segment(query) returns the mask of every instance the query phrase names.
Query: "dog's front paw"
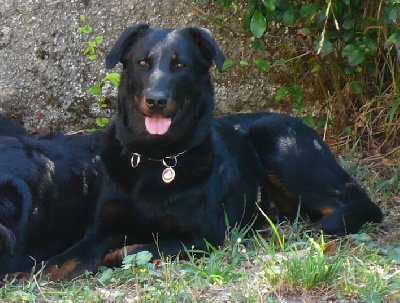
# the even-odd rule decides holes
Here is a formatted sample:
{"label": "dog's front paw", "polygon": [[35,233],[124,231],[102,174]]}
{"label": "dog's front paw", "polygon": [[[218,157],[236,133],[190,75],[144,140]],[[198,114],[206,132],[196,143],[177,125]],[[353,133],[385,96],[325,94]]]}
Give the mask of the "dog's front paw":
{"label": "dog's front paw", "polygon": [[22,285],[31,280],[32,276],[32,273],[24,272],[14,272],[16,273],[6,274],[4,277],[2,282],[8,285],[11,284],[18,284]]}
{"label": "dog's front paw", "polygon": [[99,262],[92,260],[88,260],[70,259],[59,262],[50,259],[45,265],[42,272],[42,277],[49,280],[53,281],[62,280],[71,280],[77,277],[84,275],[88,273],[94,273],[98,270]]}

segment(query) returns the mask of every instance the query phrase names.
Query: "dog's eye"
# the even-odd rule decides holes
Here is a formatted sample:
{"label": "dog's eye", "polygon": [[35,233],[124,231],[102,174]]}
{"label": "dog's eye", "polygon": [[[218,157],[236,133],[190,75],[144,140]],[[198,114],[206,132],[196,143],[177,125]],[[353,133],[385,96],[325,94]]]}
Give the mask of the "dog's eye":
{"label": "dog's eye", "polygon": [[182,69],[186,67],[186,64],[176,61],[178,62],[174,62],[173,64],[174,68],[178,69]]}
{"label": "dog's eye", "polygon": [[150,64],[149,61],[150,60],[144,59],[139,61],[138,60],[138,65],[144,68],[148,68]]}

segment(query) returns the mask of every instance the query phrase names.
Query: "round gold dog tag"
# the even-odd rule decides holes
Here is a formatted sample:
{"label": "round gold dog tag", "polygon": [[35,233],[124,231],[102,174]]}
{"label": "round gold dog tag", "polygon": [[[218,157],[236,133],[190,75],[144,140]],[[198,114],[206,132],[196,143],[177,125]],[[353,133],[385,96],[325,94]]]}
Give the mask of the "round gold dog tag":
{"label": "round gold dog tag", "polygon": [[175,170],[171,167],[167,167],[163,170],[162,175],[162,179],[165,183],[169,183],[173,181],[175,177]]}

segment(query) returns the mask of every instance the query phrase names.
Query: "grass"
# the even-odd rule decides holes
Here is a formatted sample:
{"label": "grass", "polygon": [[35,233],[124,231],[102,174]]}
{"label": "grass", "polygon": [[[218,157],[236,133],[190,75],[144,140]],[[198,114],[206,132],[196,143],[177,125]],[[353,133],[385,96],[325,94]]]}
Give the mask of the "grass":
{"label": "grass", "polygon": [[70,282],[49,282],[41,278],[39,274],[23,285],[12,283],[3,286],[0,290],[0,301],[59,302],[236,302],[400,302],[400,217],[399,166],[379,167],[358,161],[354,163],[342,158],[342,163],[348,171],[355,176],[382,208],[387,217],[381,225],[368,225],[358,234],[336,239],[316,232],[308,228],[307,222],[296,221],[292,224],[283,223],[276,226],[265,216],[267,229],[248,234],[246,229],[234,228],[227,233],[226,242],[223,247],[213,247],[210,243],[200,257],[191,257],[186,261],[179,261],[166,258],[149,264],[151,255],[146,252],[126,257],[122,267],[115,269],[103,268],[95,275],[87,275]]}

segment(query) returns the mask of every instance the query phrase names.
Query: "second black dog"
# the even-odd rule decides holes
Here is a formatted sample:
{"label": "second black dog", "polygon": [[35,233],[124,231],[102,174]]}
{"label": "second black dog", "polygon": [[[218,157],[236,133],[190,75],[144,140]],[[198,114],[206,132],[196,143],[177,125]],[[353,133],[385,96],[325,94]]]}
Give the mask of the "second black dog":
{"label": "second black dog", "polygon": [[28,134],[24,128],[0,114],[0,276],[9,273],[26,270],[38,263],[60,253],[82,238],[92,218],[99,191],[100,169],[99,149],[104,132],[69,136],[60,134],[39,140]]}

